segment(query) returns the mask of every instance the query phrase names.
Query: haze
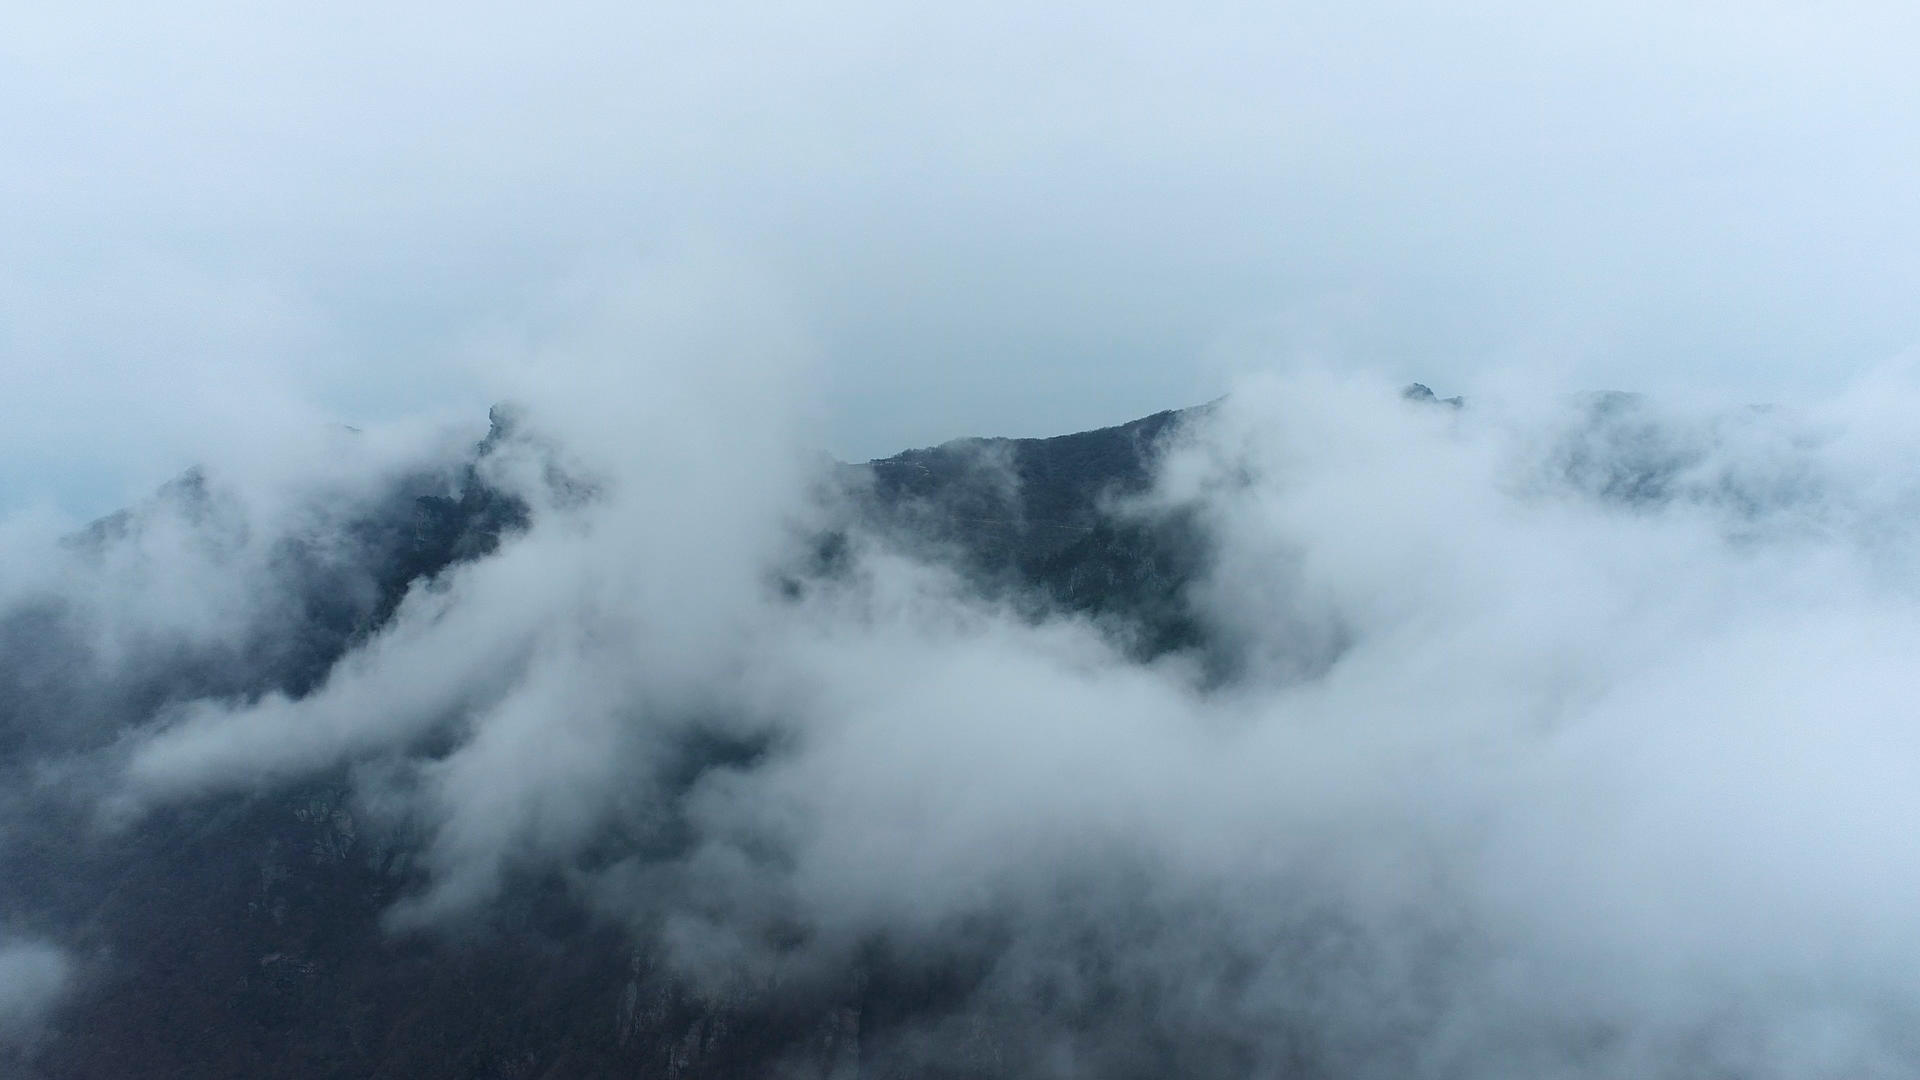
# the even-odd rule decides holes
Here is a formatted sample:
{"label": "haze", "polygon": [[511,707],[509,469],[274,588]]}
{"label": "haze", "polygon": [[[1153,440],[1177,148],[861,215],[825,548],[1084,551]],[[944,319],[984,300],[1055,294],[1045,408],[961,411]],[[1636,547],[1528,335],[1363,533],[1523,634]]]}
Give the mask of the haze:
{"label": "haze", "polygon": [[566,297],[684,262],[726,262],[818,366],[806,385],[813,442],[855,461],[964,434],[1049,434],[1217,397],[1237,371],[1311,359],[1470,391],[1486,372],[1531,372],[1562,388],[1704,389],[1734,404],[1820,391],[1904,355],[1920,334],[1911,299],[1920,283],[1918,16],[1909,4],[1622,3],[1574,9],[1517,4],[1360,3],[900,6],[862,3],[650,5],[335,4],[305,12],[230,3],[19,5],[0,36],[0,504],[86,516],[119,506],[191,463],[305,422],[365,424],[426,411],[473,416],[500,392],[493,361],[550,337]]}
{"label": "haze", "polygon": [[[1920,209],[1920,8],[1896,4],[1228,5],[372,5],[292,11],[237,4],[47,6],[0,19],[0,1069],[93,1076],[144,1055],[246,1075],[306,1061],[309,1075],[568,1075],[568,1062],[693,1075],[1084,1077],[1787,1080],[1920,1075],[1915,647],[1920,645]],[[1209,401],[1045,456],[990,442],[860,468],[844,464],[965,435],[1058,435]]]}

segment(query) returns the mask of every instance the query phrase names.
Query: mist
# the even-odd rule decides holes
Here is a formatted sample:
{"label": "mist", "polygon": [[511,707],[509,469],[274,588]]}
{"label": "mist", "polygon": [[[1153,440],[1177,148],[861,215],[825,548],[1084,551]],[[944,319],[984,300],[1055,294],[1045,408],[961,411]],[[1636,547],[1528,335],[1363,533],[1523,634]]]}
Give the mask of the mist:
{"label": "mist", "polygon": [[[1913,1068],[1915,936],[1905,909],[1920,876],[1904,842],[1918,792],[1910,667],[1917,642],[1913,381],[1900,371],[1780,408],[1496,387],[1459,405],[1403,394],[1389,378],[1306,368],[1251,377],[1171,429],[1146,489],[1106,500],[1110,520],[1194,522],[1207,556],[1181,597],[1201,633],[1197,645],[1143,658],[1122,626],[983,587],[950,555],[861,514],[862,480],[806,446],[806,356],[772,331],[717,327],[735,292],[650,282],[502,380],[526,391],[460,481],[459,438],[370,429],[358,458],[286,456],[279,478],[206,466],[199,515],[146,510],[89,564],[69,545],[19,546],[9,564],[10,615],[57,608],[80,633],[95,729],[26,733],[17,774],[111,839],[151,816],[342,775],[354,834],[409,853],[407,886],[383,907],[389,936],[457,939],[528,882],[544,881],[701,995],[818,995],[873,962],[966,973],[961,992],[866,1039],[870,1061],[1007,1075],[1557,1076],[1896,1075]],[[262,552],[330,548],[325,515],[399,477],[491,486],[527,508],[523,528],[405,593],[387,622],[298,689],[173,696],[138,689],[155,657],[222,656],[281,632],[289,588]],[[75,723],[54,705],[16,689],[13,725]],[[822,530],[840,530],[843,556],[828,568],[808,562]],[[49,986],[66,968],[34,959]]]}
{"label": "mist", "polygon": [[434,2],[292,14],[211,0],[161,9],[97,2],[14,15],[0,47],[0,532],[0,1068],[21,1075],[258,1075],[309,1062],[315,1075],[496,1075],[1522,1078],[1920,1075],[1920,934],[1913,927],[1920,495],[1916,15],[1911,4],[1620,4],[1590,12],[1508,5],[989,5],[908,11],[861,2],[653,9],[578,0],[524,13]]}
{"label": "mist", "polygon": [[525,12],[426,2],[405,13],[354,3],[296,19],[211,0],[158,12],[107,2],[18,15],[0,52],[0,114],[16,150],[0,165],[5,469],[0,495],[11,510],[49,503],[82,520],[122,507],[195,462],[302,421],[371,424],[429,411],[471,417],[492,403],[473,362],[542,323],[573,281],[623,273],[690,243],[733,250],[791,295],[798,327],[825,360],[815,383],[823,449],[853,461],[966,435],[1056,435],[1221,395],[1242,372],[1307,357],[1469,391],[1486,371],[1550,375],[1555,386],[1721,394],[1726,405],[1830,393],[1920,340],[1909,299],[1920,282],[1911,117],[1920,85],[1908,60],[1917,29],[1909,4],[1624,4],[1586,13],[1498,3],[1462,9],[1380,0],[1320,12],[1295,5],[984,6],[906,13],[870,3],[712,4],[697,15],[582,1]]}

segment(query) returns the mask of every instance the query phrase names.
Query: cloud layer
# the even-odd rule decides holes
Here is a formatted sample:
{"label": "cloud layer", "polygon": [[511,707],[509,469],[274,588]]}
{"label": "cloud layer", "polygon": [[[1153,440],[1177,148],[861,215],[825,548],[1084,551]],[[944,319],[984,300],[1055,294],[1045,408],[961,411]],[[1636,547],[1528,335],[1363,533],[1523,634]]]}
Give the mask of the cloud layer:
{"label": "cloud layer", "polygon": [[[460,927],[530,881],[550,880],[711,995],[830,984],[884,954],[906,968],[965,972],[956,997],[868,1040],[880,1058],[1049,1076],[1160,1068],[1239,1075],[1450,1076],[1886,1075],[1915,1062],[1908,899],[1920,878],[1903,837],[1917,797],[1910,658],[1919,642],[1911,385],[1894,375],[1791,408],[1731,410],[1624,396],[1485,395],[1462,408],[1403,398],[1386,381],[1322,373],[1256,377],[1179,427],[1147,492],[1111,505],[1116,519],[1185,515],[1206,537],[1206,570],[1185,593],[1206,646],[1143,661],[1105,624],[984,594],[966,574],[865,525],[836,493],[848,475],[802,452],[787,364],[694,363],[737,346],[669,332],[647,362],[609,352],[540,371],[521,424],[482,459],[479,476],[532,508],[528,529],[406,595],[387,627],[354,647],[310,694],[186,700],[130,722],[92,758],[104,824],[347,770],[357,825],[417,853],[411,888],[386,910],[397,935]],[[822,529],[843,531],[846,559],[795,589],[789,577]],[[168,630],[202,642],[262,625],[218,608]],[[103,611],[144,611],[141,591],[95,570]],[[209,571],[147,538],[144,557],[170,559],[176,588]]]}

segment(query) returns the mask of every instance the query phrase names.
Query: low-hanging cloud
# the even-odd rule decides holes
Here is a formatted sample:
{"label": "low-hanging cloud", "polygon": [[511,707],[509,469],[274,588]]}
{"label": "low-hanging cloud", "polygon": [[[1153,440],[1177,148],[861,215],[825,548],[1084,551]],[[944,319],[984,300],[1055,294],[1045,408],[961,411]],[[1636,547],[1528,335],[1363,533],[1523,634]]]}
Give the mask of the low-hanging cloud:
{"label": "low-hanging cloud", "polygon": [[[666,1049],[643,1069],[678,1070],[721,1035],[847,1042],[880,1074],[1484,1077],[1912,1075],[1920,1072],[1911,844],[1920,503],[1913,372],[1864,368],[1913,344],[1919,268],[1913,4],[1624,3],[1588,10],[1370,0],[1340,5],[705,4],[699,10],[575,0],[533,9],[346,1],[302,15],[200,0],[162,7],[83,2],[16,14],[0,51],[0,589],[0,1061],[33,1048],[182,1051],[197,1071],[257,1076],[285,1063],[289,1016],[340,1062],[380,1052],[379,1023],[435,1028],[392,1002],[459,1002],[474,1059],[526,1076],[489,1037],[590,1045],[518,1024],[485,941],[617,958],[527,1012],[608,1018]],[[960,434],[1054,434],[1232,392],[1131,438],[1153,463],[1066,517],[1026,516],[1011,444],[956,448],[875,470],[831,463]],[[1069,583],[1036,587],[1001,557],[1031,529],[1071,538]],[[453,994],[409,962],[471,977]],[[964,499],[927,468],[962,462]],[[1400,394],[1411,377],[1468,401]],[[222,1046],[179,1041],[228,1019]],[[111,1053],[70,1073],[128,1072]]]}
{"label": "low-hanging cloud", "polygon": [[[1911,1069],[1919,945],[1905,912],[1920,875],[1903,838],[1919,792],[1909,659],[1920,640],[1910,383],[1894,374],[1824,400],[1733,411],[1627,396],[1478,395],[1464,407],[1403,396],[1378,379],[1306,373],[1258,377],[1183,421],[1163,445],[1151,490],[1110,504],[1116,520],[1180,514],[1206,537],[1205,571],[1186,592],[1204,647],[1143,661],[1108,623],[1020,604],[861,519],[844,469],[809,456],[790,404],[805,366],[732,360],[781,353],[777,332],[696,333],[728,296],[698,289],[611,319],[620,330],[535,367],[525,412],[480,460],[478,475],[531,507],[528,527],[404,596],[389,624],[346,654],[309,693],[178,701],[103,750],[106,820],[347,769],[362,827],[419,847],[413,886],[386,911],[393,933],[431,932],[483,913],[520,880],[558,876],[571,896],[713,995],[825,984],[884,955],[968,972],[963,993],[868,1039],[879,1058],[1038,1076],[1168,1069],[1235,1075],[1476,1076],[1888,1075]],[[841,531],[844,557],[832,570],[803,569],[821,530]],[[636,327],[661,327],[651,357],[608,346]]]}

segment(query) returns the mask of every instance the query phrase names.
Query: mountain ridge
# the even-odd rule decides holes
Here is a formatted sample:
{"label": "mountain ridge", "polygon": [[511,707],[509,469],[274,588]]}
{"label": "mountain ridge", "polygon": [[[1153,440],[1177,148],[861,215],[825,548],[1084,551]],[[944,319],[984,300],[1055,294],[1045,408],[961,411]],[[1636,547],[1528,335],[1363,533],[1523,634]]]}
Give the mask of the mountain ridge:
{"label": "mountain ridge", "polygon": [[[382,918],[420,873],[403,840],[375,837],[353,811],[347,773],[336,769],[280,789],[218,795],[152,811],[128,828],[96,835],[82,804],[31,779],[41,755],[107,753],[126,730],[193,699],[310,693],[345,655],[387,625],[407,591],[494,550],[530,523],[528,506],[485,483],[478,464],[518,436],[521,414],[508,405],[491,410],[489,431],[452,473],[407,475],[335,525],[347,548],[324,559],[297,541],[280,542],[266,560],[266,579],[288,599],[248,632],[249,648],[163,652],[76,697],[84,627],[56,608],[0,616],[0,768],[14,778],[11,831],[0,853],[11,926],[35,926],[88,960],[85,974],[32,1042],[0,1051],[0,1060],[21,1077],[471,1077],[664,1075],[682,1078],[761,1076],[776,1066],[823,1077],[896,1075],[860,1069],[860,1046],[963,1000],[973,964],[871,959],[840,990],[713,1000],[658,970],[621,930],[585,917],[555,879],[529,878],[459,934],[391,937]],[[1145,490],[1153,457],[1186,413],[1172,410],[1106,428],[1043,439],[965,439],[840,469],[862,525],[925,553],[946,547],[981,587],[1028,596],[1032,610],[1060,609],[1113,618],[1134,617],[1141,596],[1114,600],[1125,573],[1159,537],[1150,527],[1105,524],[1107,506]],[[161,517],[220,528],[220,497],[195,469],[139,507],[106,516],[66,541],[81,558],[97,557]],[[1148,652],[1176,646],[1183,630],[1141,632]],[[1178,580],[1151,581],[1153,602],[1173,604]],[[60,722],[68,714],[92,718],[78,730]],[[963,1065],[951,1075],[986,1075]]]}

